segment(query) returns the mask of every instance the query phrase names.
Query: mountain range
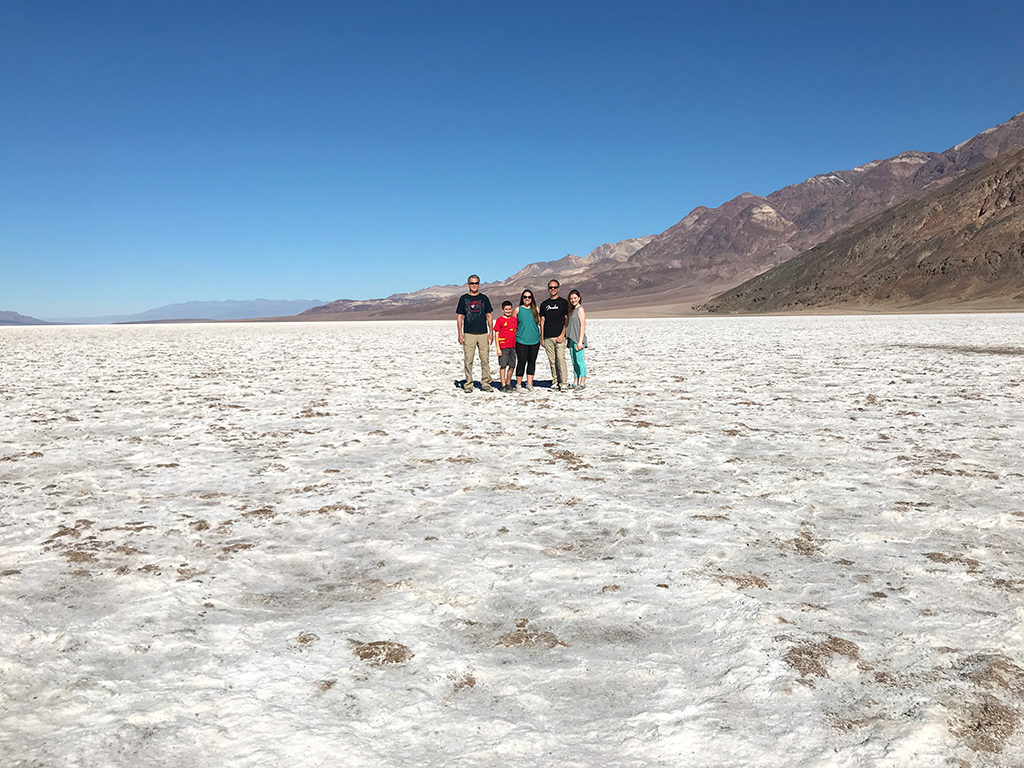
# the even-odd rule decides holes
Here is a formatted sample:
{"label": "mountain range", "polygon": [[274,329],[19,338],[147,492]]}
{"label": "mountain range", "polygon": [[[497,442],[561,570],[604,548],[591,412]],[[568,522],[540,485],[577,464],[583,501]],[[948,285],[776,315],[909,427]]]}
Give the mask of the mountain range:
{"label": "mountain range", "polygon": [[77,324],[102,324],[155,322],[181,320],[216,320],[221,321],[240,320],[297,314],[324,303],[317,299],[275,300],[259,298],[250,300],[229,300],[195,301],[166,305],[134,314],[77,317],[71,318],[52,318],[53,322]]}
{"label": "mountain range", "polygon": [[[483,283],[482,290],[496,296],[518,299],[520,291],[556,276],[561,281],[574,281],[620,269],[636,253],[652,241],[652,235],[602,245],[583,258],[570,254],[556,261],[531,263],[503,281]],[[360,300],[340,300],[307,310],[294,319],[305,320],[361,319],[383,319],[448,317],[454,314],[452,298],[466,291],[465,285],[438,285],[410,293],[395,294],[382,299]]]}
{"label": "mountain range", "polygon": [[0,311],[0,326],[15,326],[38,325],[46,325],[50,323],[12,311]]}
{"label": "mountain range", "polygon": [[[1020,150],[1024,149],[1024,112],[942,152],[910,150],[849,169],[821,174],[763,196],[745,192],[715,208],[699,206],[663,232],[601,245],[583,258],[570,254],[553,261],[533,262],[503,280],[482,285],[493,301],[516,300],[524,287],[538,291],[551,276],[582,293],[588,307],[605,315],[659,316],[714,312],[822,311],[835,308],[852,311],[967,308],[1024,309],[1024,286],[1017,288],[1024,261],[1024,219],[1021,215]],[[169,305],[133,315],[53,319],[64,323],[98,323],[260,319],[307,321],[327,320],[451,318],[456,298],[466,287],[448,284],[371,300],[270,300],[195,302]],[[45,324],[14,312],[0,313],[0,325]]]}
{"label": "mountain range", "polygon": [[837,310],[951,308],[987,309],[1024,308],[1024,150],[1003,154],[954,181],[920,197],[911,198],[837,234],[813,248],[704,303],[700,308],[710,312],[788,312],[806,310]]}
{"label": "mountain range", "polygon": [[[930,193],[999,156],[1024,148],[1024,117],[1022,113],[942,152],[907,151],[886,159],[876,159],[852,169],[827,172],[763,196],[743,193],[716,208],[698,207],[662,233],[601,246],[582,259],[570,254],[556,261],[533,263],[502,281],[483,284],[482,290],[494,299],[516,298],[523,287],[533,288],[552,275],[581,291],[589,307],[608,314],[665,315],[692,313],[697,305],[708,308],[708,300],[817,246],[829,238],[903,202]],[[462,285],[441,285],[375,300],[340,300],[304,311],[295,320],[451,317],[453,298],[465,290]],[[961,298],[947,292],[943,300],[957,302]]]}

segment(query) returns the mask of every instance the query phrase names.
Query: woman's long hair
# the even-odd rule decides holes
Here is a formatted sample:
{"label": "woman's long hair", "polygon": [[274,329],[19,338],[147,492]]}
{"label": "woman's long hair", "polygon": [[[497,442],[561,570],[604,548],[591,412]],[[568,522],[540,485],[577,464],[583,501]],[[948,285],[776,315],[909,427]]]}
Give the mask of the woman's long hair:
{"label": "woman's long hair", "polygon": [[537,300],[535,292],[531,289],[524,289],[521,294],[519,304],[521,306],[525,306],[523,300],[525,295],[529,293],[531,298],[531,302],[529,306],[535,321],[539,327],[540,321],[540,317],[537,305]]}
{"label": "woman's long hair", "polygon": [[568,293],[567,298],[575,294],[579,299],[579,304],[574,306],[570,301],[569,306],[567,317],[572,315],[576,309],[582,305],[582,298],[578,290],[573,289]]}

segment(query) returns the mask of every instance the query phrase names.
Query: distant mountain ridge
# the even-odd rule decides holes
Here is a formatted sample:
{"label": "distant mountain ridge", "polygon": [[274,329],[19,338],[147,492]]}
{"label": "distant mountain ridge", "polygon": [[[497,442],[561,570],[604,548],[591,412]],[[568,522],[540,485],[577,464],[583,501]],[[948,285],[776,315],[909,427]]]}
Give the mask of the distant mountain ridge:
{"label": "distant mountain ridge", "polygon": [[[447,317],[454,314],[453,298],[466,291],[465,284],[455,285],[450,284],[429,287],[415,292],[395,294],[382,299],[358,300],[340,300],[304,311],[297,319],[307,320],[336,319],[338,315],[358,314],[362,319],[395,319],[407,317]],[[517,298],[523,288],[531,287],[552,277],[562,280],[615,268],[627,261],[629,257],[652,240],[653,236],[626,239],[617,243],[601,245],[583,258],[569,254],[555,261],[531,263],[502,281],[482,283],[481,290],[486,293]]]}
{"label": "distant mountain ridge", "polygon": [[89,324],[104,324],[165,321],[166,320],[239,320],[279,316],[287,316],[296,314],[323,303],[319,299],[277,300],[258,298],[250,300],[230,300],[196,301],[166,305],[135,314],[99,316],[55,319],[56,322]]}
{"label": "distant mountain ridge", "polygon": [[839,233],[814,248],[718,296],[699,307],[706,312],[750,313],[873,307],[887,307],[904,310],[926,305],[991,307],[1024,306],[1024,149],[1002,155],[949,184],[938,187],[925,196],[905,201]]}
{"label": "distant mountain ridge", "polygon": [[[584,260],[570,255],[556,261],[530,264],[507,279],[483,286],[483,290],[518,295],[518,289],[553,275],[581,290],[591,308],[639,308],[653,304],[688,306],[699,303],[792,258],[832,236],[899,203],[949,183],[1001,154],[1024,148],[1024,112],[940,153],[910,150],[886,159],[876,159],[851,169],[823,173],[763,196],[744,193],[714,209],[699,205],[673,226],[654,237],[637,238],[599,247]],[[308,310],[295,319],[389,318],[451,316],[450,298],[462,291],[462,286],[447,285],[375,300],[342,300]]]}
{"label": "distant mountain ridge", "polygon": [[12,311],[0,311],[0,326],[16,326],[39,325],[49,325],[50,323]]}

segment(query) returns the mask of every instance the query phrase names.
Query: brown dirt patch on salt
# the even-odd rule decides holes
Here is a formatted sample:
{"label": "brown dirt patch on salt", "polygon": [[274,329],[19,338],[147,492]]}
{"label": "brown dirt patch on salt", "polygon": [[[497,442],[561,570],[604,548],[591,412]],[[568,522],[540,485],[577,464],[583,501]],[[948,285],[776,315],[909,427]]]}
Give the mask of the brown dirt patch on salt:
{"label": "brown dirt patch on salt", "polygon": [[952,712],[950,727],[951,733],[961,740],[970,749],[979,752],[1000,753],[1003,749],[1006,741],[1016,730],[1020,721],[1020,716],[1014,709],[1001,703],[993,697],[985,695],[982,699],[965,703]]}
{"label": "brown dirt patch on salt", "polygon": [[561,640],[550,631],[538,631],[527,627],[528,619],[519,618],[516,622],[516,629],[504,635],[499,639],[497,644],[506,647],[521,647],[538,648],[542,650],[550,650],[556,647],[569,647],[569,644]]}
{"label": "brown dirt patch on salt", "polygon": [[973,559],[955,555],[947,555],[943,553],[935,552],[928,552],[923,556],[934,562],[946,564],[958,564],[966,566],[968,573],[974,573],[978,571],[980,567],[979,561]]}
{"label": "brown dirt patch on salt", "polygon": [[406,663],[415,656],[410,649],[402,644],[392,641],[375,641],[367,643],[356,641],[351,641],[352,649],[356,656],[374,666],[382,666]]}
{"label": "brown dirt patch on salt", "polygon": [[955,667],[961,674],[963,678],[982,688],[1004,689],[1019,695],[1024,693],[1024,670],[1004,656],[997,654],[975,654],[964,659]]}
{"label": "brown dirt patch on salt", "polygon": [[859,648],[855,643],[836,636],[831,636],[820,642],[808,642],[792,646],[784,656],[785,662],[798,671],[803,678],[812,675],[822,677],[828,677],[828,673],[825,665],[833,655],[841,655],[853,660],[859,659]]}
{"label": "brown dirt patch on salt", "polygon": [[723,575],[716,577],[720,584],[732,583],[739,589],[744,589],[754,587],[763,589],[768,587],[768,583],[765,578],[751,574],[743,575]]}

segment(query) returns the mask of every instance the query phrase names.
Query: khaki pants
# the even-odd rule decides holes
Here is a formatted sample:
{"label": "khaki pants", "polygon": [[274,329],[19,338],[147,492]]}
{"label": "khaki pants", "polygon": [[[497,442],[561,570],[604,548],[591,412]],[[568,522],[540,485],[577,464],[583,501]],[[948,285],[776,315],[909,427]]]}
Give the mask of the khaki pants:
{"label": "khaki pants", "polygon": [[491,374],[489,368],[489,353],[488,334],[474,334],[464,333],[464,339],[465,389],[470,392],[473,388],[473,371],[474,353],[479,353],[481,369],[481,383],[482,389],[486,390],[491,387]]}
{"label": "khaki pants", "polygon": [[552,378],[552,386],[563,385],[568,382],[566,359],[565,360],[566,345],[565,341],[557,342],[555,337],[543,339],[543,346],[548,357],[550,365]]}

